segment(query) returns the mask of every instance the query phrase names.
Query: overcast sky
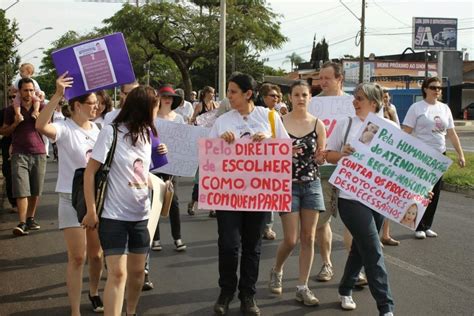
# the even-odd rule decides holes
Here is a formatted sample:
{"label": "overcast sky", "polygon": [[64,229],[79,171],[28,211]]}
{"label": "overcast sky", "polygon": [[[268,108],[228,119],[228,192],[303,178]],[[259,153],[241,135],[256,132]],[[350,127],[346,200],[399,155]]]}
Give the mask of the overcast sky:
{"label": "overcast sky", "polygon": [[[330,58],[337,58],[347,54],[358,56],[360,48],[355,45],[355,37],[360,28],[360,23],[355,16],[338,1],[300,0],[267,0],[274,12],[281,15],[279,19],[282,32],[290,40],[280,49],[261,53],[262,58],[268,58],[267,64],[273,67],[289,70],[290,64],[285,57],[296,51],[304,60],[309,60],[314,34],[318,41],[324,36],[329,44]],[[404,49],[412,45],[412,17],[445,17],[458,19],[458,50],[465,48],[474,61],[474,1],[437,1],[413,0],[409,1],[387,0],[367,0],[366,17],[366,27],[367,33],[365,49],[365,57],[371,53],[382,55],[402,53]],[[71,0],[21,0],[7,11],[7,18],[16,19],[19,24],[19,34],[24,40],[38,31],[50,26],[54,30],[43,30],[21,44],[18,49],[23,62],[31,62],[38,67],[43,56],[40,47],[47,49],[53,41],[69,30],[84,34],[96,27],[100,27],[103,19],[111,16],[121,8],[121,3],[93,3]],[[354,1],[346,0],[343,2],[353,11],[356,16],[360,16],[361,8],[361,0]],[[16,0],[0,0],[0,7],[4,9],[13,4]]]}

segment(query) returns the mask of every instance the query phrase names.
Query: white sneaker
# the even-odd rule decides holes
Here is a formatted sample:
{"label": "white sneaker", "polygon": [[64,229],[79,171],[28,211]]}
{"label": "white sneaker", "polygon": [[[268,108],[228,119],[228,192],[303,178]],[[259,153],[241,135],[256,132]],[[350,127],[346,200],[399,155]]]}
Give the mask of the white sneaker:
{"label": "white sneaker", "polygon": [[175,245],[175,250],[179,252],[186,250],[187,247],[186,246],[181,239],[178,239],[174,241]]}
{"label": "white sneaker", "polygon": [[352,296],[343,296],[339,295],[339,297],[341,301],[341,305],[342,309],[347,310],[352,310],[356,309],[356,303],[353,301]]}
{"label": "white sneaker", "polygon": [[388,313],[384,313],[383,316],[394,316],[393,312],[386,312]]}
{"label": "white sneaker", "polygon": [[430,229],[429,229],[425,231],[426,236],[429,237],[437,237],[438,235],[437,233]]}
{"label": "white sneaker", "polygon": [[416,231],[415,234],[415,238],[420,239],[425,239],[426,237],[426,235],[424,231]]}
{"label": "white sneaker", "polygon": [[161,251],[162,249],[162,244],[161,246],[160,240],[156,240],[152,242],[151,250],[152,249],[154,251]]}

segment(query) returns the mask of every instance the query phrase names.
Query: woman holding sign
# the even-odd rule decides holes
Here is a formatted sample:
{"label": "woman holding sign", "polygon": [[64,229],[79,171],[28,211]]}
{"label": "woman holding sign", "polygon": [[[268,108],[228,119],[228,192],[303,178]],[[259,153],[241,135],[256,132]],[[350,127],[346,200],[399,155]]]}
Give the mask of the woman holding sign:
{"label": "woman holding sign", "polygon": [[269,287],[272,293],[281,294],[282,290],[282,284],[283,266],[299,240],[301,244],[299,259],[299,277],[296,290],[296,300],[308,306],[319,305],[319,301],[308,287],[308,280],[314,256],[314,245],[316,234],[316,227],[320,211],[325,211],[321,183],[319,176],[318,164],[323,164],[325,160],[325,155],[323,151],[326,146],[326,131],[323,122],[307,112],[307,108],[311,98],[310,87],[305,81],[299,81],[290,86],[290,99],[293,107],[293,111],[283,117],[283,123],[293,142],[294,151],[292,169],[292,200],[291,213],[280,213],[283,229],[284,238],[278,247],[275,265],[271,271]]}
{"label": "woman holding sign", "polygon": [[[345,267],[344,273],[339,285],[339,294],[342,308],[346,310],[352,310],[357,307],[352,298],[352,292],[362,267],[364,267],[367,277],[369,287],[376,302],[380,315],[392,315],[394,303],[392,298],[386,269],[384,263],[384,258],[378,234],[382,225],[384,218],[381,214],[376,212],[363,204],[355,200],[345,192],[339,191],[338,208],[341,219],[353,237],[352,246]],[[327,145],[327,161],[335,164],[342,158],[353,153],[354,149],[350,144],[355,141],[355,137],[362,126],[369,113],[376,113],[381,109],[383,96],[382,88],[378,84],[368,83],[358,85],[354,91],[354,99],[353,104],[356,112],[356,116],[338,122]]]}
{"label": "woman holding sign", "polygon": [[[226,315],[228,307],[238,286],[241,303],[240,309],[246,315],[260,315],[260,311],[254,298],[256,291],[256,284],[258,277],[261,244],[263,231],[268,214],[264,212],[250,211],[223,211],[217,210],[219,262],[219,284],[221,291],[218,299],[214,306],[214,312],[218,315]],[[234,73],[229,80],[227,92],[227,96],[233,109],[219,117],[216,121],[209,135],[210,138],[223,138],[228,144],[239,138],[250,137],[255,143],[272,137],[272,130],[269,118],[269,110],[262,107],[256,107],[254,103],[256,95],[256,82],[250,75],[239,73]],[[289,138],[278,115],[275,115],[275,138]],[[239,250],[242,246],[240,262],[240,279],[238,283],[237,270],[239,263]]]}
{"label": "woman holding sign", "polygon": [[[458,163],[461,168],[465,166],[465,160],[462,148],[457,134],[454,128],[454,123],[451,111],[448,105],[438,101],[441,96],[442,87],[440,78],[432,77],[424,80],[422,87],[423,100],[415,103],[411,105],[407,113],[403,122],[403,130],[421,140],[426,144],[444,154],[446,151],[446,134],[454,147],[458,156]],[[419,239],[424,239],[427,237],[436,237],[438,234],[431,229],[439,198],[441,186],[442,178],[440,178],[433,188],[433,199],[426,209],[424,214],[416,229],[415,237]]]}
{"label": "woman holding sign", "polygon": [[150,209],[148,172],[151,159],[151,144],[150,139],[151,133],[157,134],[154,123],[159,105],[159,99],[154,89],[150,87],[139,86],[130,91],[122,109],[114,121],[117,126],[117,135],[115,151],[108,176],[108,186],[103,209],[100,220],[96,214],[95,193],[95,175],[105,161],[114,139],[114,129],[112,125],[107,125],[101,130],[84,174],[84,192],[87,209],[87,213],[83,221],[83,227],[93,231],[101,221],[98,229],[100,241],[104,252],[108,269],[108,274],[104,294],[105,315],[121,315],[126,286],[127,315],[135,315],[144,279],[145,258],[150,246],[150,238],[147,226]]}
{"label": "woman holding sign", "polygon": [[92,93],[72,98],[69,101],[71,117],[52,123],[48,123],[55,109],[64,96],[65,89],[72,86],[72,79],[64,74],[56,80],[56,92],[39,116],[36,122],[36,129],[42,134],[56,142],[60,157],[58,168],[58,178],[56,189],[59,195],[58,214],[59,228],[63,231],[68,254],[67,273],[67,283],[68,295],[71,307],[71,316],[80,315],[80,307],[84,264],[87,257],[89,269],[89,296],[94,312],[102,312],[104,308],[98,292],[98,287],[102,270],[102,252],[97,231],[84,230],[79,223],[76,210],[72,206],[72,181],[75,169],[85,167],[88,161],[89,153],[92,149],[100,132],[96,125],[90,122],[96,115],[98,107],[98,101],[96,95]]}

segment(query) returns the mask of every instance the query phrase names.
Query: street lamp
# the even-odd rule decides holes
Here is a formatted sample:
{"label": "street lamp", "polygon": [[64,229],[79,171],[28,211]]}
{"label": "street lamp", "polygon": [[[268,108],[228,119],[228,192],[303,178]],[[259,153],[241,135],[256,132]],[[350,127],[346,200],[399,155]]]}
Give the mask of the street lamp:
{"label": "street lamp", "polygon": [[19,3],[20,0],[16,0],[14,3],[7,7],[4,11],[5,12],[12,7],[18,3]]}
{"label": "street lamp", "polygon": [[51,30],[54,28],[50,27],[45,27],[35,32],[26,38],[13,48],[17,48],[25,42],[33,37],[39,33],[44,30]]}
{"label": "street lamp", "polygon": [[43,50],[46,48],[42,47],[37,47],[39,48],[36,48],[30,51],[24,55],[20,57],[22,59],[33,52],[37,50]]}

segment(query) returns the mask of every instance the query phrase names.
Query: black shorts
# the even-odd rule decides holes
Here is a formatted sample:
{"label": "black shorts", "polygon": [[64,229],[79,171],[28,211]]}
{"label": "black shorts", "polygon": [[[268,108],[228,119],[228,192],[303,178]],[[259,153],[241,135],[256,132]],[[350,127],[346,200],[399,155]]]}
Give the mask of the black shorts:
{"label": "black shorts", "polygon": [[145,254],[149,251],[150,245],[150,237],[147,225],[149,220],[138,221],[134,222],[115,220],[105,218],[101,218],[99,225],[99,238],[105,256],[114,255],[119,255],[131,253],[138,254]]}

